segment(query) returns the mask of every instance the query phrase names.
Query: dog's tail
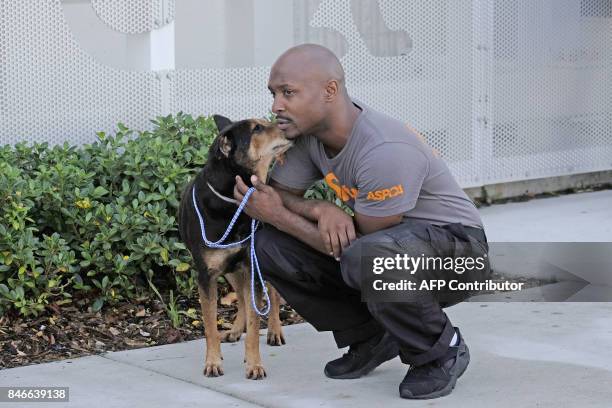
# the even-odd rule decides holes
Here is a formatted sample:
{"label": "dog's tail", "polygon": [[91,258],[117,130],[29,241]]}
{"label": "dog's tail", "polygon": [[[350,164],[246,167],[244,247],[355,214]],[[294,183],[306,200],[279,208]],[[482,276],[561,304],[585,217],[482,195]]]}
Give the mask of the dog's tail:
{"label": "dog's tail", "polygon": [[186,185],[181,195],[179,207],[177,212],[177,216],[179,236],[180,240],[184,243],[189,243],[189,219],[188,214],[193,212],[193,206],[191,198],[191,192],[195,179]]}

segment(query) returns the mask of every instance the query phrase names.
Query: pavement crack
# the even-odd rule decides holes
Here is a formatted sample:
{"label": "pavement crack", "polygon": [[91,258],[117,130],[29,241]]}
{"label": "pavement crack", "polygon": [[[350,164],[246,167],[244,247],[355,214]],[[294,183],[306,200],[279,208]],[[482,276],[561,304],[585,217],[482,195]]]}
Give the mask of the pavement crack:
{"label": "pavement crack", "polygon": [[98,355],[99,357],[104,358],[111,361],[129,366],[134,367],[173,379],[197,386],[198,387],[202,388],[233,398],[261,407],[266,408],[274,408],[270,406],[262,404],[262,403],[249,398],[245,398],[242,396],[234,393],[216,389],[193,381],[187,380],[183,378],[178,378],[163,372],[136,364],[127,362],[120,360],[114,359],[106,355]]}

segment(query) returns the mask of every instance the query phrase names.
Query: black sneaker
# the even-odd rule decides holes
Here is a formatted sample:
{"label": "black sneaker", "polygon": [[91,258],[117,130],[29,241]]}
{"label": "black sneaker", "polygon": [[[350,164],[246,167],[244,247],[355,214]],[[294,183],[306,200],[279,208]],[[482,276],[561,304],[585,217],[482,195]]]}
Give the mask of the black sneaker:
{"label": "black sneaker", "polygon": [[385,333],[373,337],[363,342],[351,345],[348,352],[344,354],[341,358],[328,362],[325,367],[324,372],[327,377],[335,379],[354,379],[359,378],[367,374],[384,362],[394,358],[399,355],[399,347],[389,334]]}
{"label": "black sneaker", "polygon": [[428,399],[440,397],[450,394],[454,388],[457,380],[465,372],[470,360],[469,350],[458,328],[454,327],[459,337],[459,343],[455,346],[450,346],[446,354],[438,359],[420,366],[411,366],[403,380],[399,386],[400,397],[410,399]]}

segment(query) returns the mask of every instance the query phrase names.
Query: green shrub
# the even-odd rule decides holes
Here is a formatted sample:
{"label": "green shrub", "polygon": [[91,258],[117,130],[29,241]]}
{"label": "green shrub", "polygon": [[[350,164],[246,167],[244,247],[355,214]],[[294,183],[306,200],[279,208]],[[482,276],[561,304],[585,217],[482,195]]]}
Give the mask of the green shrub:
{"label": "green shrub", "polygon": [[[197,278],[189,252],[179,240],[176,216],[183,187],[201,169],[207,158],[208,147],[216,135],[217,129],[211,116],[197,118],[178,112],[177,116],[157,117],[153,131],[135,132],[120,123],[114,137],[99,131],[96,142],[78,147],[65,145],[49,147],[48,143],[18,144],[13,147],[6,145],[0,148],[0,316],[11,309],[24,316],[37,315],[50,303],[65,304],[77,299],[86,299],[96,312],[105,305],[154,294],[162,298],[154,283],[164,289],[174,289],[169,305],[174,305],[179,296],[189,298],[197,294]],[[307,197],[337,201],[332,191],[320,182],[307,192]]]}
{"label": "green shrub", "polygon": [[354,214],[352,210],[338,197],[337,197],[335,193],[323,180],[319,180],[312,185],[305,193],[304,197],[308,199],[313,199],[324,200],[329,201],[335,204],[341,208],[350,215],[353,216]]}
{"label": "green shrub", "polygon": [[153,131],[135,132],[120,124],[114,136],[98,133],[96,142],[78,147],[68,145],[49,147],[47,143],[18,144],[13,148],[7,145],[0,150],[0,315],[11,307],[23,315],[37,315],[49,302],[66,303],[76,296],[90,298],[96,311],[106,303],[133,298],[149,291],[147,280],[172,280],[182,296],[191,296],[196,288],[195,277],[190,271],[191,256],[178,238],[176,215],[182,188],[206,161],[208,147],[217,132],[213,119],[180,114],[157,118]]}

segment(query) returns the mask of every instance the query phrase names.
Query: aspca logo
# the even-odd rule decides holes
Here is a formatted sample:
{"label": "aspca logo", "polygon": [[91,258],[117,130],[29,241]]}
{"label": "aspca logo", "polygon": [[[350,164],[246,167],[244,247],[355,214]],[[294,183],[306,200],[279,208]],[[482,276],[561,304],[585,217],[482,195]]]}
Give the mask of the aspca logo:
{"label": "aspca logo", "polygon": [[356,199],[358,193],[358,189],[346,186],[341,184],[336,176],[333,172],[329,172],[325,177],[325,181],[328,186],[333,190],[338,198],[345,202],[351,199]]}
{"label": "aspca logo", "polygon": [[[336,176],[333,172],[329,172],[325,177],[325,182],[335,193],[338,198],[345,202],[352,199],[355,200],[359,192],[358,189],[341,184]],[[403,186],[400,184],[386,189],[368,192],[366,200],[381,201],[401,195],[404,193]]]}
{"label": "aspca logo", "polygon": [[395,197],[404,194],[403,186],[400,184],[397,185],[390,188],[374,191],[368,192],[366,200],[379,201],[386,200],[386,199]]}

